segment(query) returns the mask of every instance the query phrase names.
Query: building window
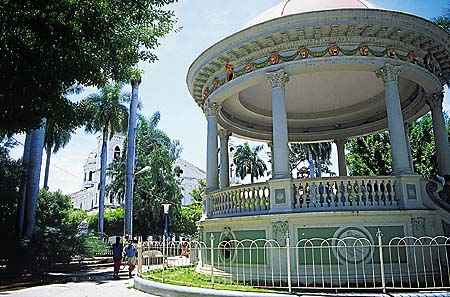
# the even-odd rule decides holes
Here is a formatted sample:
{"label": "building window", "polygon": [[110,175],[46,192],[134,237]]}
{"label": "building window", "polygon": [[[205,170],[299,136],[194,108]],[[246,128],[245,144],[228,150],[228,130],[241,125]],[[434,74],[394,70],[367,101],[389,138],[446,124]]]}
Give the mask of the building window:
{"label": "building window", "polygon": [[114,160],[118,160],[120,157],[120,152],[121,154],[120,147],[118,146],[116,146],[114,150]]}
{"label": "building window", "polygon": [[84,173],[84,181],[86,181],[86,173]]}
{"label": "building window", "polygon": [[93,172],[91,171],[89,171],[89,181],[92,181]]}
{"label": "building window", "polygon": [[111,206],[113,204],[114,198],[114,194],[111,192],[109,196]]}

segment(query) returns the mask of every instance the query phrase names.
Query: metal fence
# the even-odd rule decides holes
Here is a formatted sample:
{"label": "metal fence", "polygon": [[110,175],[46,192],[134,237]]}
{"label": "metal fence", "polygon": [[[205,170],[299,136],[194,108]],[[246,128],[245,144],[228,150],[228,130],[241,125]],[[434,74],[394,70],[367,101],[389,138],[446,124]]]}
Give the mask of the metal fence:
{"label": "metal fence", "polygon": [[139,243],[138,273],[156,269],[162,273],[166,268],[184,266],[194,266],[196,271],[206,276],[210,285],[223,283],[265,288],[282,289],[290,292],[297,289],[319,290],[370,290],[374,291],[401,290],[450,289],[450,267],[449,263],[450,245],[450,238],[442,236],[434,237],[397,237],[383,243],[382,235],[379,230],[374,242],[366,238],[347,237],[343,238],[322,238],[302,239],[293,245],[288,237],[280,241],[262,239],[256,240],[230,240],[217,242],[212,235],[208,242],[180,242],[168,241],[156,242],[148,241]]}

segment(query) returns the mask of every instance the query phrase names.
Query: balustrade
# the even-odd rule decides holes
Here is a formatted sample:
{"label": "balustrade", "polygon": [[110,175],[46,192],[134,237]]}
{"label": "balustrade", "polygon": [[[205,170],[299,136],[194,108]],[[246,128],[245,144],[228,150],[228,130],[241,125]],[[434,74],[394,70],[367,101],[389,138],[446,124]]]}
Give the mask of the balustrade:
{"label": "balustrade", "polygon": [[297,180],[293,182],[294,198],[292,207],[297,211],[307,211],[331,209],[333,210],[346,209],[353,209],[357,210],[387,208],[398,208],[399,204],[399,200],[395,192],[395,182],[393,177],[361,177],[353,178],[331,178],[311,179]]}
{"label": "balustrade", "polygon": [[[394,177],[329,177],[325,178],[293,180],[291,186],[293,193],[290,207],[284,211],[289,212],[312,212],[317,211],[362,210],[401,209],[401,193],[397,193],[401,187],[400,181]],[[270,188],[269,183],[257,183],[257,184],[238,186],[210,193],[205,204],[208,217],[230,217],[234,216],[267,214],[271,211],[270,198]]]}
{"label": "balustrade", "polygon": [[258,214],[267,213],[270,208],[270,191],[267,183],[260,183],[258,184],[254,184],[247,186],[242,186],[230,188],[226,190],[212,193],[210,197],[209,213],[213,216],[231,216],[241,214],[241,215],[248,214]]}

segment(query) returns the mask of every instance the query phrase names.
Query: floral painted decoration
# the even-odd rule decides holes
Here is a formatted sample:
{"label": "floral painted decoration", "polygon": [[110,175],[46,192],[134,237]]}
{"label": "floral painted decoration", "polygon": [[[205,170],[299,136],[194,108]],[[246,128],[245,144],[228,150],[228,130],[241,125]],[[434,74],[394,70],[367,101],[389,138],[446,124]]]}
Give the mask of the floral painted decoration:
{"label": "floral painted decoration", "polygon": [[252,63],[247,63],[244,67],[245,72],[248,73],[253,71],[254,69],[254,64]]}
{"label": "floral painted decoration", "polygon": [[360,50],[360,55],[363,56],[368,56],[369,54],[369,48],[366,46],[362,46],[364,47],[360,47],[359,52]]}
{"label": "floral painted decoration", "polygon": [[228,63],[225,64],[225,69],[226,73],[227,81],[231,81],[233,79],[234,75],[234,68],[232,64]]}
{"label": "floral painted decoration", "polygon": [[328,48],[328,52],[330,55],[331,56],[335,56],[339,55],[340,51],[340,49],[337,45],[333,45]]}
{"label": "floral painted decoration", "polygon": [[212,89],[215,90],[220,86],[220,81],[216,78],[215,78],[212,83]]}
{"label": "floral painted decoration", "polygon": [[298,51],[299,56],[303,59],[305,59],[309,57],[310,55],[310,50],[307,48],[301,47]]}
{"label": "floral painted decoration", "polygon": [[397,57],[396,56],[396,52],[394,48],[389,48],[388,47],[387,52],[388,57],[393,58]]}
{"label": "floral painted decoration", "polygon": [[417,56],[414,51],[410,51],[407,56],[408,61],[413,62],[411,63],[416,63],[417,61]]}
{"label": "floral painted decoration", "polygon": [[273,52],[269,58],[268,63],[270,65],[272,65],[279,64],[281,59],[280,54],[278,52],[274,52],[274,54]]}
{"label": "floral painted decoration", "polygon": [[203,94],[203,99],[207,99],[207,98],[209,95],[209,87],[207,86],[205,86],[203,90],[202,96]]}

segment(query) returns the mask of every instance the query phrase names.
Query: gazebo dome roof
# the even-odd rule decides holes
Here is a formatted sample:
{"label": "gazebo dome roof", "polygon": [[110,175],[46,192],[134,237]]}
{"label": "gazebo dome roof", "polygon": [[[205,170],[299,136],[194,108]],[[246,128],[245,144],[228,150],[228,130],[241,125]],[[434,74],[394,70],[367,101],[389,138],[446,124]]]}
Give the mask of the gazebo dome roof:
{"label": "gazebo dome roof", "polygon": [[248,27],[274,19],[289,15],[317,11],[340,9],[373,9],[378,7],[364,0],[282,0],[280,3],[262,13],[248,23],[245,27]]}

